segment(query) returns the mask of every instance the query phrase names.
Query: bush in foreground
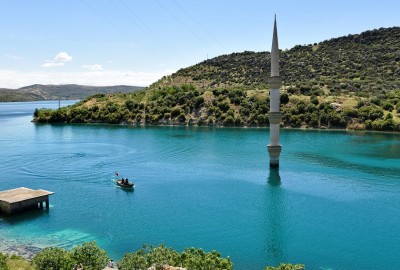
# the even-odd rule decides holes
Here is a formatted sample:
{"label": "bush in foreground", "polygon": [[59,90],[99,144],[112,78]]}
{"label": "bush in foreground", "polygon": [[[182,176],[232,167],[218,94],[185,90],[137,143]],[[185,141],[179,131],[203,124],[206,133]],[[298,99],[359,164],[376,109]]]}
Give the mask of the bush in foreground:
{"label": "bush in foreground", "polygon": [[70,255],[74,263],[82,264],[85,270],[94,270],[103,269],[109,259],[105,251],[97,246],[96,241],[84,243],[80,246],[75,247],[70,251]]}
{"label": "bush in foreground", "polygon": [[32,261],[36,270],[60,270],[73,269],[74,264],[82,264],[85,270],[96,270],[103,269],[107,263],[108,259],[106,252],[98,247],[95,241],[93,241],[74,247],[71,251],[67,251],[61,248],[55,247],[49,247],[44,249],[35,256]]}
{"label": "bush in foreground", "polygon": [[296,265],[281,263],[278,267],[274,267],[270,266],[266,267],[265,270],[303,270],[305,269],[304,265],[300,264],[296,264]]}
{"label": "bush in foreground", "polygon": [[0,269],[4,270],[8,270],[9,269],[7,263],[7,256],[3,254],[0,251]]}
{"label": "bush in foreground", "polygon": [[32,261],[35,269],[42,270],[57,270],[72,269],[74,265],[70,256],[69,252],[61,248],[55,247],[47,247],[41,251],[34,257]]}
{"label": "bush in foreground", "polygon": [[160,245],[156,247],[150,246],[145,246],[133,253],[127,253],[118,264],[119,270],[142,269],[146,269],[153,266],[157,269],[163,269],[163,265],[177,266],[189,269],[220,270],[229,270],[233,269],[233,263],[231,262],[229,257],[225,258],[222,258],[220,253],[216,252],[217,251],[206,252],[201,249],[187,248],[181,253],[179,253],[171,248]]}
{"label": "bush in foreground", "polygon": [[[156,247],[149,245],[145,245],[140,249],[135,252],[125,254],[118,264],[119,270],[146,270],[150,268],[158,270],[163,270],[166,265],[176,267],[183,267],[189,270],[233,270],[233,264],[229,257],[222,258],[220,253],[214,250],[210,252],[206,252],[202,249],[186,248],[180,253],[170,247],[166,247],[162,244]],[[101,270],[106,266],[108,259],[106,252],[98,247],[95,241],[74,247],[71,251],[67,251],[61,248],[55,247],[45,248],[34,257],[31,265],[28,261],[16,256],[12,256],[10,258],[0,253],[0,270],[65,270],[73,269],[75,264],[82,264],[85,270]],[[304,265],[300,264],[293,265],[291,264],[282,264],[277,267],[268,266],[263,270],[305,270]],[[22,263],[11,265],[10,260],[15,257]]]}
{"label": "bush in foreground", "polygon": [[13,254],[14,255],[12,255],[8,257],[8,261],[7,263],[9,267],[9,270],[35,270],[31,262],[25,259],[24,258]]}

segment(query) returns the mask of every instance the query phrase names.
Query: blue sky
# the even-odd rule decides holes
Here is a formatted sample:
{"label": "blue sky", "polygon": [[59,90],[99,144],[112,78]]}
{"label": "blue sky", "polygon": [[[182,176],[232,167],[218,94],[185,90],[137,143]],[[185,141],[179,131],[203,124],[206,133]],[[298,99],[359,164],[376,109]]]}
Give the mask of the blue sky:
{"label": "blue sky", "polygon": [[400,1],[396,0],[346,0],[327,1],[321,0],[286,1],[254,0],[118,0],[0,0],[0,87],[16,88],[36,83],[47,84],[60,84],[75,83],[89,85],[115,85],[119,84],[147,86],[164,75],[170,74],[180,69],[219,55],[246,51],[269,51],[271,47],[274,14],[277,13],[279,44],[281,49],[289,49],[298,44],[303,45],[349,34],[353,34],[382,27],[400,26]]}

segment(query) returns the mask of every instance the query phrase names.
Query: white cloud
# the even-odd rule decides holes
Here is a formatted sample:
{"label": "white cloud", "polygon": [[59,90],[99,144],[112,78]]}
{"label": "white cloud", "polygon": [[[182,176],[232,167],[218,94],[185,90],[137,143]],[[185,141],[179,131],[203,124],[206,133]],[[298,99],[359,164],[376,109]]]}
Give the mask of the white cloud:
{"label": "white cloud", "polygon": [[72,56],[68,55],[69,54],[65,52],[61,52],[57,54],[54,59],[55,62],[67,62],[72,60]]}
{"label": "white cloud", "polygon": [[91,71],[99,71],[103,70],[103,67],[101,65],[97,64],[92,64],[94,65],[83,65],[82,67]]}
{"label": "white cloud", "polygon": [[54,60],[46,60],[46,63],[42,64],[41,67],[46,68],[57,67],[61,67],[65,65],[63,64],[72,60],[72,56],[65,52],[59,52],[54,58]]}
{"label": "white cloud", "polygon": [[57,67],[64,66],[64,63],[50,62],[46,62],[48,63],[44,63],[41,67],[48,68],[53,67]]}
{"label": "white cloud", "polygon": [[76,72],[44,71],[46,70],[31,72],[21,72],[13,70],[0,70],[0,88],[17,88],[34,84],[75,84],[99,86],[124,85],[143,86],[147,86],[164,76],[173,73],[173,70],[166,70],[148,73],[135,71],[122,71],[116,70],[110,71],[108,70],[80,72]]}
{"label": "white cloud", "polygon": [[24,58],[20,56],[7,54],[6,57],[10,59],[17,60],[21,60]]}

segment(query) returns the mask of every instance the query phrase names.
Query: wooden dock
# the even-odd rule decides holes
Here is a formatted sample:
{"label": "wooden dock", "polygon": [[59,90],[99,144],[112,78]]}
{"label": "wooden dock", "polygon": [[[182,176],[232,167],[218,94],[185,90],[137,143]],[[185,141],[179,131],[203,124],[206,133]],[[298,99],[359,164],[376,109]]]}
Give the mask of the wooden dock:
{"label": "wooden dock", "polygon": [[18,188],[4,191],[0,191],[0,211],[7,214],[12,214],[30,209],[43,208],[43,203],[45,202],[47,208],[49,208],[49,195],[55,194],[52,192],[40,189],[39,190],[35,190],[23,187],[20,188]]}

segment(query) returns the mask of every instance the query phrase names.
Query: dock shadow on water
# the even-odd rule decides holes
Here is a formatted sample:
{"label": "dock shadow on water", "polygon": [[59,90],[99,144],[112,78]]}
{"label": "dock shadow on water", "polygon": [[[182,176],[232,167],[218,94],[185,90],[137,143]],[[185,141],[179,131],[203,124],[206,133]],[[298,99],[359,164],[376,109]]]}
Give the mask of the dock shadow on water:
{"label": "dock shadow on water", "polygon": [[4,214],[5,213],[0,213],[0,221],[6,223],[10,225],[15,225],[20,223],[24,223],[48,216],[50,212],[51,211],[47,208],[42,208],[44,209],[30,209],[26,211],[21,212],[10,215]]}

